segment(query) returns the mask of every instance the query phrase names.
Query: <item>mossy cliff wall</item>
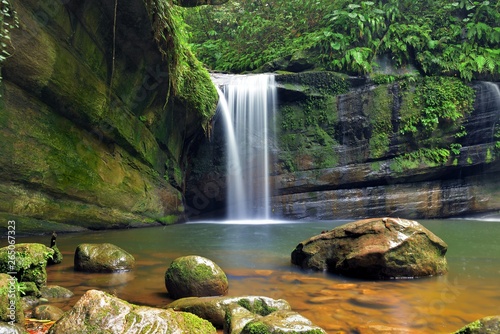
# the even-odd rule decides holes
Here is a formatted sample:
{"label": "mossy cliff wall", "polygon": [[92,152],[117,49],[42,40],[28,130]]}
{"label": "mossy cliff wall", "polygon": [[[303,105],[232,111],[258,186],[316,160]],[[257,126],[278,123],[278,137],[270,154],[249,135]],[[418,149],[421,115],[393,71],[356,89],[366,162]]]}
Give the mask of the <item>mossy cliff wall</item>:
{"label": "mossy cliff wall", "polygon": [[[437,77],[429,78],[408,75],[398,76],[378,76],[372,79],[354,78],[329,72],[305,72],[296,74],[277,75],[279,107],[276,123],[276,148],[272,173],[272,211],[275,218],[306,219],[345,219],[380,216],[390,216],[410,218],[433,218],[494,213],[500,211],[500,102],[497,83],[477,82],[466,84],[454,78]],[[213,210],[223,214],[225,196],[224,159],[212,158],[224,155],[224,145],[214,138],[212,143],[193,155],[192,183],[186,196],[194,214]]]}
{"label": "mossy cliff wall", "polygon": [[[192,74],[191,84],[201,88],[188,93],[173,85],[175,64],[169,63],[170,59],[178,60],[177,55],[168,56],[169,52],[180,52],[182,46],[176,45],[177,49],[167,50],[157,36],[162,36],[166,40],[175,40],[167,31],[159,31],[156,1],[124,0],[115,1],[101,0],[78,1],[12,0],[11,4],[19,19],[19,27],[11,31],[11,43],[8,50],[11,55],[2,66],[0,117],[0,227],[10,220],[16,220],[19,233],[47,230],[76,230],[88,228],[110,228],[174,222],[183,218],[182,190],[186,148],[197,134],[201,133],[215,107],[217,96],[208,76],[188,53],[183,51],[184,71]],[[199,99],[204,101],[201,109]]]}

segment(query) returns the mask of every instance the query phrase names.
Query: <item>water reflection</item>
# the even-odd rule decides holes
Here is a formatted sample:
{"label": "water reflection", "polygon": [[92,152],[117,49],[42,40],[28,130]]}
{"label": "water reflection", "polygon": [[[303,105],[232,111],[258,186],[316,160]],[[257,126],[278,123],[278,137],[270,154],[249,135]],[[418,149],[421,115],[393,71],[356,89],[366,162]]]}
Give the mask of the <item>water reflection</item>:
{"label": "water reflection", "polygon": [[[58,306],[68,309],[86,290],[94,288],[104,290],[133,303],[155,306],[164,306],[170,302],[164,283],[164,274],[171,261],[180,256],[194,254],[205,256],[219,264],[228,275],[230,296],[253,294],[286,299],[294,308],[331,333],[422,333],[450,333],[481,317],[497,314],[500,303],[500,284],[498,278],[500,271],[500,224],[496,222],[461,220],[421,221],[428,228],[448,243],[449,273],[443,276],[412,280],[364,281],[323,273],[304,271],[290,264],[290,253],[299,242],[324,230],[330,229],[345,222],[292,223],[284,222],[257,225],[235,224],[194,223],[156,228],[98,232],[59,236],[58,245],[64,256],[63,264],[48,268],[49,283],[67,287],[76,294],[71,300],[56,301]],[[110,274],[90,274],[73,271],[73,255],[77,245],[84,242],[110,242],[130,252],[136,259],[136,268],[128,273]],[[29,238],[29,241],[48,243],[49,237]]]}

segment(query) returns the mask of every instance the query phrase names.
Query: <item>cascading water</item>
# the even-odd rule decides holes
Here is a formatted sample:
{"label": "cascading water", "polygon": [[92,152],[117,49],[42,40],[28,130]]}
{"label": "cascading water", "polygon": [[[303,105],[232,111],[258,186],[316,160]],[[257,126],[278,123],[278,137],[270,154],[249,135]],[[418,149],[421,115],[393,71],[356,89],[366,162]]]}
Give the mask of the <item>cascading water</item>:
{"label": "cascading water", "polygon": [[216,84],[222,84],[222,89],[219,93],[220,97],[219,107],[224,118],[225,124],[227,155],[227,205],[228,219],[234,220],[249,219],[270,219],[270,200],[271,194],[269,182],[270,158],[270,147],[275,141],[270,138],[270,129],[274,129],[274,120],[276,105],[276,87],[273,75],[267,74],[258,75],[238,76],[226,76],[214,80]]}

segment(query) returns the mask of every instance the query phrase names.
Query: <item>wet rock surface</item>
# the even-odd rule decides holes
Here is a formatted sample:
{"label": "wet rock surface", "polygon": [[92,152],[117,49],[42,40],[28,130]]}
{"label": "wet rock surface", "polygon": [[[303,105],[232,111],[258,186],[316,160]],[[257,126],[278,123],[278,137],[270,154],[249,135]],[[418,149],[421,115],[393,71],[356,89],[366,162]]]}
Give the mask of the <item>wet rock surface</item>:
{"label": "wet rock surface", "polygon": [[55,306],[51,305],[40,305],[36,307],[35,307],[33,311],[33,317],[40,320],[47,320],[56,321],[60,319],[63,315],[65,313],[59,308]]}
{"label": "wet rock surface", "polygon": [[189,312],[209,321],[217,327],[222,328],[225,323],[226,315],[231,307],[235,305],[242,307],[255,317],[255,314],[262,315],[266,315],[277,310],[290,310],[291,308],[288,302],[282,299],[274,299],[262,296],[241,296],[239,297],[204,297],[200,298],[196,297],[181,298],[168,305],[167,308],[171,308],[175,310]]}
{"label": "wet rock surface", "polygon": [[119,247],[108,243],[101,244],[81,244],[77,246],[75,253],[74,262],[75,270],[89,272],[120,272],[132,270],[135,264],[135,260],[133,256]]}
{"label": "wet rock surface", "polygon": [[165,274],[165,285],[171,297],[175,299],[186,297],[219,296],[227,294],[228,288],[228,281],[225,273],[217,264],[210,260],[200,256],[182,256],[174,260],[170,265]]}
{"label": "wet rock surface", "polygon": [[263,317],[258,317],[246,323],[241,332],[235,331],[234,334],[246,334],[261,333],[278,334],[282,333],[299,334],[299,333],[306,334],[327,334],[324,330],[319,327],[314,325],[311,321],[296,312],[290,311],[280,310]]}
{"label": "wet rock surface", "polygon": [[216,330],[209,322],[189,313],[154,308],[130,304],[118,298],[97,290],[88,290],[71,310],[65,313],[66,314],[51,327],[49,334],[88,333],[94,332],[116,334],[138,334],[153,333],[157,334],[182,333],[215,334]]}
{"label": "wet rock surface", "polygon": [[292,263],[302,267],[331,272],[348,276],[373,279],[410,278],[438,275],[447,273],[447,264],[445,256],[447,245],[443,241],[417,222],[403,219],[385,218],[373,218],[354,222],[346,224],[320,234],[300,243],[292,253]]}
{"label": "wet rock surface", "polygon": [[471,323],[465,326],[452,334],[485,334],[500,333],[500,316],[490,316],[488,317],[482,318]]}

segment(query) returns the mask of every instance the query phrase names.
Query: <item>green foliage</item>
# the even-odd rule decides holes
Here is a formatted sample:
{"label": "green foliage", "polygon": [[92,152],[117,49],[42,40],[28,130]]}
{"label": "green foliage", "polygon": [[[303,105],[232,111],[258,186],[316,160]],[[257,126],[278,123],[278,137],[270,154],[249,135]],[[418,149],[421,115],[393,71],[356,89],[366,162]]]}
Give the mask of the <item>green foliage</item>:
{"label": "green foliage", "polygon": [[421,148],[417,150],[409,153],[406,153],[395,158],[390,166],[392,170],[399,173],[403,172],[407,170],[418,168],[422,166],[432,167],[441,166],[445,165],[451,157],[450,150],[443,148]]}
{"label": "green foliage", "polygon": [[427,77],[418,81],[415,85],[405,84],[405,103],[401,108],[401,114],[399,135],[403,136],[406,144],[406,150],[411,152],[397,156],[391,165],[392,171],[399,172],[423,166],[433,167],[458,163],[456,159],[450,162],[451,157],[460,155],[462,146],[459,140],[467,135],[465,128],[461,123],[472,110],[475,97],[474,90],[457,78],[449,77]]}
{"label": "green foliage", "polygon": [[398,68],[411,64],[416,65],[422,74],[456,75],[468,81],[481,74],[499,75],[500,71],[500,17],[498,1],[480,1],[462,0],[458,2],[398,0],[377,1],[345,0],[334,1],[324,0],[303,1],[299,0],[280,1],[274,0],[264,2],[248,0],[230,1],[226,6],[210,6],[187,10],[187,19],[192,28],[191,39],[198,57],[208,66],[217,70],[239,72],[257,69],[266,62],[281,58],[289,58],[301,50],[314,54],[326,69],[358,74],[372,73],[376,68],[376,56],[388,55]]}
{"label": "green foliage", "polygon": [[188,35],[182,14],[182,9],[173,5],[169,0],[146,0],[150,15],[154,18],[153,23],[154,38],[164,59],[168,63],[170,86],[170,91],[168,95],[173,94],[190,108],[199,112],[207,123],[204,126],[207,132],[208,120],[214,113],[218,98],[216,91],[211,81],[208,73],[194,56],[191,51],[187,41]]}
{"label": "green foliage", "polygon": [[[475,95],[473,89],[455,78],[437,77],[428,77],[423,79],[421,83],[417,85],[413,99],[413,105],[417,107],[418,113],[408,114],[403,114],[401,118],[400,133],[404,135],[409,134],[415,137],[423,136],[427,136],[440,127],[444,127],[451,126],[456,127],[459,121],[472,111]],[[462,126],[456,137],[463,137],[465,129]]]}

